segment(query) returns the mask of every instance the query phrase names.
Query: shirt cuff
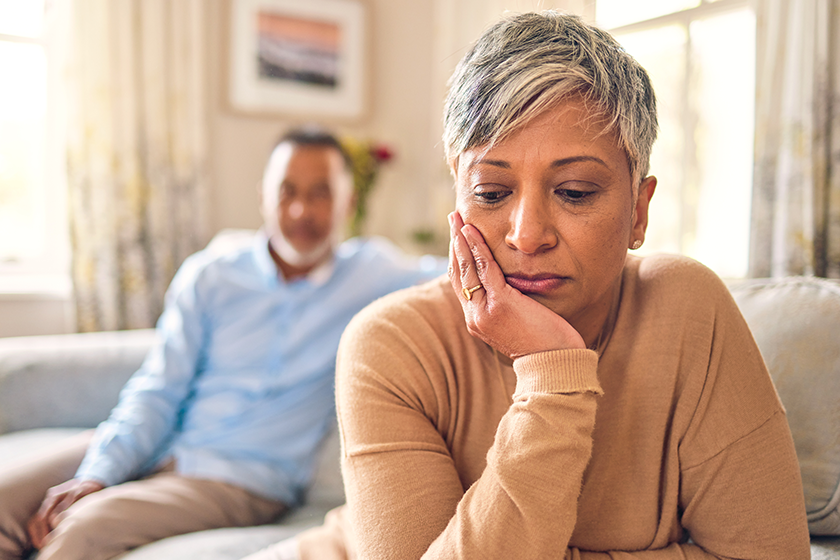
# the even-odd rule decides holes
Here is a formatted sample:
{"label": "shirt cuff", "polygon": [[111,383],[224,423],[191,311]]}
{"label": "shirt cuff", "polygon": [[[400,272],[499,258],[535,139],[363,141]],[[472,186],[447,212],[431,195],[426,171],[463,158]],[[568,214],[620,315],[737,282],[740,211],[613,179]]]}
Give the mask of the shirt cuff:
{"label": "shirt cuff", "polygon": [[595,351],[584,349],[569,349],[535,353],[518,358],[512,362],[517,381],[514,397],[529,393],[540,393],[559,394],[592,392],[599,395],[603,393],[597,378],[598,355]]}
{"label": "shirt cuff", "polygon": [[106,487],[114,486],[124,481],[115,476],[113,472],[114,470],[112,466],[109,468],[110,462],[106,459],[100,458],[97,460],[90,459],[86,456],[76,472],[74,478],[91,480],[95,480],[101,483]]}

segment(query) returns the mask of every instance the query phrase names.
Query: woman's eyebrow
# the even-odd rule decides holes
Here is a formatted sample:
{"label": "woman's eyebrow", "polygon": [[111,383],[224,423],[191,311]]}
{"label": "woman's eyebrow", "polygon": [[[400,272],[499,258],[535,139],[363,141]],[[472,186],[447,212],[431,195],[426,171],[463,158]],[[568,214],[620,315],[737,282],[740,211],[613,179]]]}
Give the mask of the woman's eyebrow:
{"label": "woman's eyebrow", "polygon": [[[561,167],[575,163],[591,161],[608,168],[611,167],[603,160],[595,156],[581,155],[556,160],[551,163],[551,167]],[[511,165],[508,161],[495,159],[477,158],[468,164],[467,171],[478,165],[488,165],[505,169],[510,169]]]}
{"label": "woman's eyebrow", "polygon": [[595,156],[582,155],[559,159],[552,162],[551,167],[562,167],[573,163],[584,162],[589,161],[597,163],[605,167],[610,168],[610,166],[603,160]]}
{"label": "woman's eyebrow", "polygon": [[467,167],[467,171],[478,165],[489,165],[506,169],[510,169],[511,167],[510,163],[504,160],[487,159],[481,158],[477,158],[470,162]]}

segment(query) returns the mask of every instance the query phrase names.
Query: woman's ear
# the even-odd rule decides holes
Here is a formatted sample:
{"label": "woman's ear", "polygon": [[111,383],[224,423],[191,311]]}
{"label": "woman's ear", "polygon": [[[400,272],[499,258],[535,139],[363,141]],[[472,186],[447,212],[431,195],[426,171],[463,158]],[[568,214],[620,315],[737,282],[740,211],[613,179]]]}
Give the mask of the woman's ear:
{"label": "woman's ear", "polygon": [[457,181],[457,175],[459,159],[459,156],[456,156],[450,160],[449,163],[450,172],[453,178],[453,179]]}
{"label": "woman's ear", "polygon": [[633,222],[629,247],[632,249],[638,249],[644,241],[649,217],[649,205],[657,184],[657,179],[653,176],[649,176],[644,179],[640,183],[633,211]]}

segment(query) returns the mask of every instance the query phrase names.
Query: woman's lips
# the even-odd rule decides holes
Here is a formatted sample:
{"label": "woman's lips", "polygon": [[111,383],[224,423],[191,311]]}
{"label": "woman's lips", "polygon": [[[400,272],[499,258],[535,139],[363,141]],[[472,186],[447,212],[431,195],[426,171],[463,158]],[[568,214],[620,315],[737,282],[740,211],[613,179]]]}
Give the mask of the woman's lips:
{"label": "woman's lips", "polygon": [[534,294],[546,294],[560,287],[567,279],[561,276],[545,275],[534,276],[518,275],[508,275],[505,277],[508,284],[523,293]]}

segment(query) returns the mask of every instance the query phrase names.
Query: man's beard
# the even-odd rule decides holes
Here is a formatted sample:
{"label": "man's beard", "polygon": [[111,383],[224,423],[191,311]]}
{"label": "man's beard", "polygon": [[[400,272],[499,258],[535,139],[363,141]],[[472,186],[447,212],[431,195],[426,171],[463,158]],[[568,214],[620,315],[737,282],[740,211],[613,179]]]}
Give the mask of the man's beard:
{"label": "man's beard", "polygon": [[308,267],[316,264],[331,252],[334,245],[334,235],[330,235],[324,238],[320,243],[310,250],[304,251],[300,251],[293,246],[288,241],[281,233],[277,233],[268,239],[271,247],[280,259],[290,265],[296,267]]}

